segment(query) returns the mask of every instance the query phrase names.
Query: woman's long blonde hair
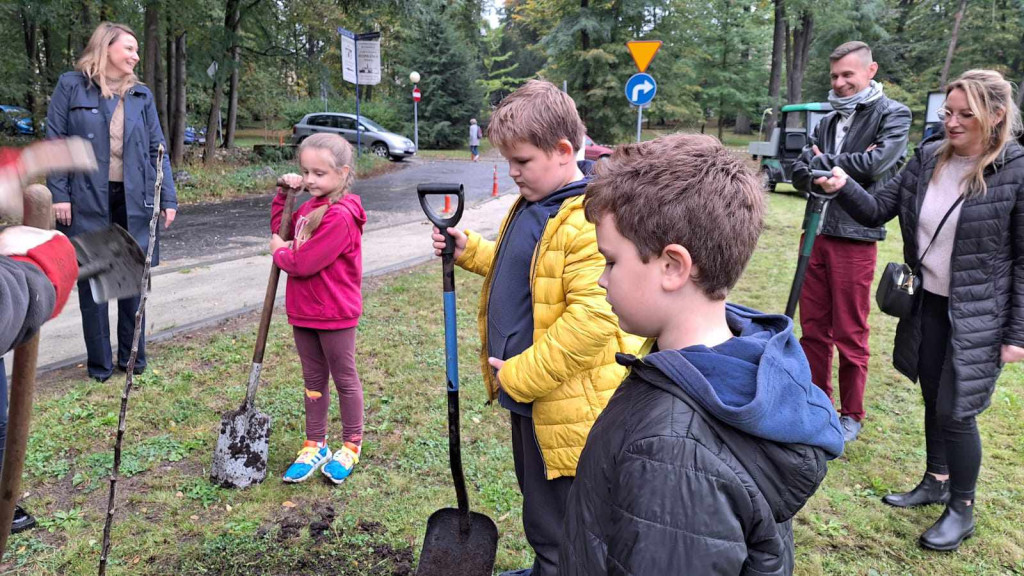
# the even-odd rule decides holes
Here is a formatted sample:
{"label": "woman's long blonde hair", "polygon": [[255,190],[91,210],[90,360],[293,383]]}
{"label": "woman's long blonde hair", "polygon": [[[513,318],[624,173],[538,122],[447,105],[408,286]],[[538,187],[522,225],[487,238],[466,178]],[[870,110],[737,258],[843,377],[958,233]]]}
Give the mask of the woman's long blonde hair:
{"label": "woman's long blonde hair", "polygon": [[[984,170],[1003,154],[1006,144],[1014,140],[1020,135],[1022,128],[1020,113],[1013,98],[1013,87],[998,71],[977,69],[965,72],[946,87],[946,96],[958,89],[964,92],[970,109],[981,126],[982,132],[990,135],[986,149],[981,154],[972,168],[965,175],[963,181],[966,185],[963,194],[966,199],[984,195],[987,191],[987,185],[984,179]],[[937,151],[938,159],[933,177],[937,178],[943,167],[953,158],[954,151],[948,138],[943,140]],[[1003,119],[997,120],[999,111],[1004,111]]]}
{"label": "woman's long blonde hair", "polygon": [[332,158],[334,169],[341,170],[345,167],[349,167],[348,173],[340,188],[324,197],[328,200],[327,204],[311,212],[306,217],[308,222],[301,232],[302,241],[308,240],[321,223],[324,216],[330,207],[348,193],[354,179],[354,171],[352,167],[353,151],[348,141],[336,134],[321,133],[312,135],[303,140],[298,149],[299,158],[306,149],[327,150]]}
{"label": "woman's long blonde hair", "polygon": [[[127,26],[120,24],[108,22],[101,22],[94,31],[82,54],[76,64],[75,68],[84,74],[100,88],[101,93],[104,98],[110,98],[115,94],[108,84],[106,70],[108,58],[108,49],[122,34],[128,34],[137,39],[136,34]],[[119,95],[123,95],[131,87],[139,83],[137,76],[133,73],[125,77],[120,87]]]}

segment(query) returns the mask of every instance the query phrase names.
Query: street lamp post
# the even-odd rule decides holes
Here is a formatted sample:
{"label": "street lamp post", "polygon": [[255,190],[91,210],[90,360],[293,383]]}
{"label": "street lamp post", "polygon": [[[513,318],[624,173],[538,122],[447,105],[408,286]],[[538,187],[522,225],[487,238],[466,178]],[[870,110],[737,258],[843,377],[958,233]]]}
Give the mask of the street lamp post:
{"label": "street lamp post", "polygon": [[414,112],[414,145],[417,153],[419,153],[418,136],[418,102],[420,99],[420,94],[417,85],[420,80],[420,75],[417,71],[412,71],[409,76],[410,80],[414,86],[413,90]]}

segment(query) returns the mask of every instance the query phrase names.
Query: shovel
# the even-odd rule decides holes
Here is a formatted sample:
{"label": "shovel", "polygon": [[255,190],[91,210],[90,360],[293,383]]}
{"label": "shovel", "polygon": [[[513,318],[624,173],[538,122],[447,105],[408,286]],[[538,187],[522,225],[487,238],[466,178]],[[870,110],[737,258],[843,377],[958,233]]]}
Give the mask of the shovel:
{"label": "shovel", "polygon": [[[256,391],[258,387],[268,332],[275,302],[280,270],[274,263],[270,273],[244,402],[239,409],[222,414],[219,437],[215,449],[211,470],[211,481],[221,486],[231,488],[243,488],[262,482],[266,477],[271,419],[253,406]],[[289,193],[286,198],[278,235],[287,240],[291,239],[291,219],[297,194]]]}
{"label": "shovel", "polygon": [[[27,446],[38,355],[39,333],[15,348],[10,392],[9,413],[5,452],[0,475],[0,559],[5,551],[15,507],[21,494],[20,487]],[[19,204],[23,209],[23,225],[45,229],[52,229],[51,195],[47,187],[35,185],[25,189],[23,199]]]}
{"label": "shovel", "polygon": [[79,281],[88,280],[94,301],[99,304],[117,299],[139,296],[139,279],[144,274],[146,256],[131,234],[119,225],[115,224],[107,228],[85,233],[69,238],[76,251],[76,257],[79,267]]}
{"label": "shovel", "polygon": [[[825,208],[830,200],[829,198],[812,192],[809,198],[810,204],[810,211],[805,220],[804,225],[803,241],[799,255],[796,269],[785,311],[786,316],[793,318],[798,304],[814,242],[817,235],[820,221]],[[832,176],[831,171],[817,170],[811,170],[811,180],[823,177],[828,178]]]}
{"label": "shovel", "polygon": [[[442,251],[444,319],[450,465],[459,508],[444,508],[436,511],[429,517],[416,576],[491,576],[496,555],[498,534],[495,523],[488,516],[470,511],[462,465],[459,421],[458,370],[454,275],[454,240],[446,230],[457,224],[461,217],[464,206],[464,192],[461,184],[420,184],[417,190],[421,206],[429,219],[445,238],[445,247]],[[431,195],[455,195],[459,201],[453,215],[443,219],[429,205],[426,198]]]}

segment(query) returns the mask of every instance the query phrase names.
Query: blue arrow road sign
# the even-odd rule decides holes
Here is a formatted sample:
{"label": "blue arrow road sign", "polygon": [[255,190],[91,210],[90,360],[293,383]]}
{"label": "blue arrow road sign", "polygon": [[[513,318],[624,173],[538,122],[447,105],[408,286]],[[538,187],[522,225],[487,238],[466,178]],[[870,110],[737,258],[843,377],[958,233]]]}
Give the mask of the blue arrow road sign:
{"label": "blue arrow road sign", "polygon": [[630,103],[636,106],[642,106],[651,102],[656,94],[657,88],[656,82],[651,75],[644,73],[638,73],[630,77],[625,86],[625,94]]}

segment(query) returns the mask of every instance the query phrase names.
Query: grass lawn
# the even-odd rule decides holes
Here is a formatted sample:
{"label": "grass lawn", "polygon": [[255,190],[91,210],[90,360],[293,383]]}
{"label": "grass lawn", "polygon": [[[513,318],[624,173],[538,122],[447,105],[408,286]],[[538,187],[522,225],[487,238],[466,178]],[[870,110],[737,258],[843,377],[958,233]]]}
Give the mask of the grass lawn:
{"label": "grass lawn", "polygon": [[[425,159],[434,160],[471,160],[468,144],[464,147],[450,150],[430,149],[420,149],[415,156]],[[482,157],[493,148],[489,140],[485,138],[481,140],[479,153]]]}
{"label": "grass lawn", "polygon": [[[227,200],[238,197],[256,194],[266,194],[272,192],[279,176],[291,172],[299,173],[300,169],[296,160],[279,161],[262,159],[254,159],[250,163],[235,166],[221,161],[206,166],[199,161],[183,167],[189,175],[188,181],[177,178],[176,183],[179,203],[184,204]],[[401,168],[398,164],[371,154],[364,154],[356,160],[356,177],[360,179],[374,176]]]}
{"label": "grass lawn", "polygon": [[[288,327],[279,311],[272,328],[257,405],[273,418],[269,478],[261,485],[242,492],[215,488],[206,480],[221,413],[242,402],[256,326],[252,315],[221,328],[151,346],[151,371],[139,378],[131,399],[115,526],[110,574],[411,574],[430,512],[456,503],[448,469],[439,263],[435,262],[366,284],[365,315],[359,330],[358,359],[366,400],[365,454],[350,482],[336,488],[317,478],[295,487],[278,480],[304,438],[301,372]],[[890,368],[895,320],[872,310],[872,356],[864,431],[842,459],[833,462],[823,486],[796,519],[797,575],[1024,574],[1024,372],[1011,365],[1001,379],[990,409],[979,418],[986,452],[978,490],[978,533],[956,554],[920,551],[915,539],[942,511],[938,506],[904,512],[883,506],[878,498],[891,491],[912,487],[925,466],[921,400],[917,388]],[[12,537],[5,568],[19,575],[93,574],[98,561],[121,382],[94,383],[79,368],[45,375],[38,389],[26,469],[27,508],[39,517],[41,528]],[[481,281],[461,270],[457,274],[462,388],[463,454],[472,507],[496,519],[500,533],[497,570],[525,567],[531,558],[522,530],[505,411],[487,406],[476,362],[475,308]],[[760,249],[731,299],[769,311],[782,311],[794,268],[803,200],[794,195],[773,195]],[[894,224],[878,255],[879,268],[900,256],[899,234]],[[340,424],[333,413],[329,431],[340,434]]]}

